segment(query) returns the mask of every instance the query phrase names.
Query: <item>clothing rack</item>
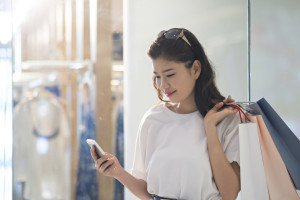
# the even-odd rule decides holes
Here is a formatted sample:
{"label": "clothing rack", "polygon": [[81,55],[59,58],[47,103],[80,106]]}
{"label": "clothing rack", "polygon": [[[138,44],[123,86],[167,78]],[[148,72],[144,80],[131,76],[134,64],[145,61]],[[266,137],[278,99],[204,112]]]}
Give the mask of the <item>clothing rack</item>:
{"label": "clothing rack", "polygon": [[[78,135],[80,127],[78,122],[80,111],[78,106],[82,101],[82,95],[79,94],[83,88],[83,84],[88,84],[92,88],[95,83],[93,65],[90,61],[87,60],[83,61],[27,61],[22,63],[21,68],[21,72],[15,72],[13,76],[14,88],[22,88],[19,90],[27,91],[27,94],[23,93],[25,95],[29,95],[24,97],[29,99],[35,97],[34,91],[38,92],[38,88],[42,88],[46,86],[51,86],[55,85],[59,86],[61,93],[60,100],[66,111],[70,127],[71,137],[71,148],[70,152],[72,152],[71,159],[71,199],[75,199],[76,182],[79,152]],[[94,96],[91,94],[91,100],[93,106]]]}

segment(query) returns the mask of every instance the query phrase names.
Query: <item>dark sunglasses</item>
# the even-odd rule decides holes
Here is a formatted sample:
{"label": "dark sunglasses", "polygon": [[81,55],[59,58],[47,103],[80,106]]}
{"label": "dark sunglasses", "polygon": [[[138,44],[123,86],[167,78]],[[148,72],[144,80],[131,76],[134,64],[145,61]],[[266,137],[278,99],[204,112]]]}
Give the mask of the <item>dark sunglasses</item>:
{"label": "dark sunglasses", "polygon": [[158,37],[162,37],[163,36],[167,39],[171,39],[176,40],[180,38],[182,38],[190,47],[191,45],[187,38],[185,37],[183,29],[180,29],[174,28],[172,29],[171,29],[167,31],[164,30],[159,33],[158,36]]}

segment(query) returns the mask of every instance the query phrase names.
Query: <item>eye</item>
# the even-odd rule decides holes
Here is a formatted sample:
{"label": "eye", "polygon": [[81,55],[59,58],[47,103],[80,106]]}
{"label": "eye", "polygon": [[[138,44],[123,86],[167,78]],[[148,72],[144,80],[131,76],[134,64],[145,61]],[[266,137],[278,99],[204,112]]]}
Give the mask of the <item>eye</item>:
{"label": "eye", "polygon": [[160,76],[156,76],[153,78],[158,79],[160,78]]}
{"label": "eye", "polygon": [[176,74],[169,74],[171,75],[167,75],[167,77],[171,77],[175,75]]}

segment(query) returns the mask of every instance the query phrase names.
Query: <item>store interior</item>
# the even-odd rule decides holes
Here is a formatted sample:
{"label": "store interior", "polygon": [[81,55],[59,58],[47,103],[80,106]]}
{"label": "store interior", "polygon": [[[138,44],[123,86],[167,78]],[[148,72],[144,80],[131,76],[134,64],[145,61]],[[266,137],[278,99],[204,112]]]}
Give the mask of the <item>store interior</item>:
{"label": "store interior", "polygon": [[193,0],[184,2],[175,1],[107,0],[3,0],[0,4],[0,38],[1,114],[2,120],[0,138],[0,173],[4,178],[1,182],[0,199],[46,199],[64,200],[69,199],[85,200],[92,199],[110,200],[137,199],[115,179],[97,173],[86,139],[95,139],[105,151],[114,154],[125,169],[130,172],[133,161],[134,149],[138,127],[143,114],[153,105],[159,102],[152,84],[152,64],[147,55],[148,47],[161,30],[177,27],[184,27],[195,33],[200,40],[215,67],[218,87],[225,96],[230,94],[238,101],[256,101],[263,97],[267,98],[298,138],[300,138],[300,119],[299,114],[300,86],[300,44],[299,35],[300,5],[298,1],[289,0],[284,2],[266,0],[236,1],[232,0],[224,2],[220,0],[208,1]]}

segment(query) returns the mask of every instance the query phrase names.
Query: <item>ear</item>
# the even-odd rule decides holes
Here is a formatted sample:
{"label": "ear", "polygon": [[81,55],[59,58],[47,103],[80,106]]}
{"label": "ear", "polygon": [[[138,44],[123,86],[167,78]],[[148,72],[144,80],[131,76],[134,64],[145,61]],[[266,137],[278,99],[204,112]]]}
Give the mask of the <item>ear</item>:
{"label": "ear", "polygon": [[198,80],[199,75],[200,77],[201,71],[201,64],[199,60],[195,60],[193,63],[192,68],[192,72],[196,80],[197,78]]}

